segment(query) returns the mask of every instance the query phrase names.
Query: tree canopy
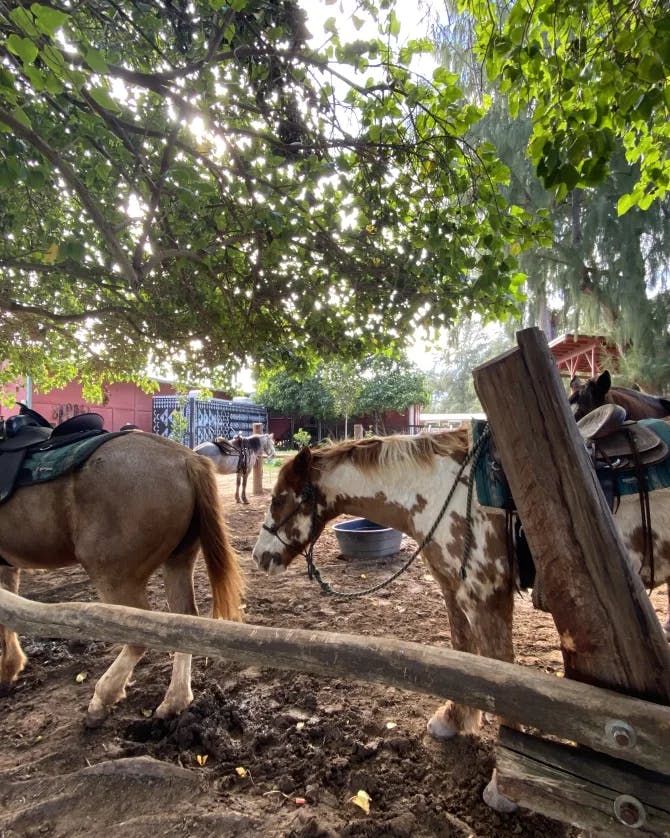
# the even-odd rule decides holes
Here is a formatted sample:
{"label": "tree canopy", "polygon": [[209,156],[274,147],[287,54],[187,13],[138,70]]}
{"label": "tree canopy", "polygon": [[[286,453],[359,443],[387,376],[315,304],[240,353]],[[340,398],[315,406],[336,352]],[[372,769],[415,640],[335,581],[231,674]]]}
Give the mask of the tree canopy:
{"label": "tree canopy", "polygon": [[602,182],[610,170],[613,156],[619,148],[625,149],[627,161],[637,167],[638,176],[618,201],[619,214],[635,206],[644,210],[667,195],[670,182],[670,5],[657,0],[522,0],[509,4],[494,0],[461,0],[461,7],[475,18],[479,52],[489,78],[499,81],[500,92],[507,94],[512,117],[529,109],[532,117],[532,130],[528,150],[543,184],[562,198],[574,187],[591,187]]}
{"label": "tree canopy", "polygon": [[463,97],[455,76],[440,66],[426,79],[411,68],[414,57],[433,50],[430,40],[399,40],[400,24],[391,1],[362,0],[352,22],[359,27],[367,16],[379,19],[375,38],[345,44],[332,17],[322,43],[310,39],[304,9],[294,0],[217,0],[155,4],[134,0],[108,2],[0,4],[0,229],[0,349],[4,382],[28,373],[40,388],[62,384],[77,373],[91,389],[104,380],[142,376],[149,364],[168,364],[178,375],[207,376],[216,384],[248,361],[289,364],[321,356],[390,351],[420,324],[438,327],[476,310],[491,318],[512,310],[519,297],[518,253],[547,232],[520,208],[508,206],[499,189],[509,175],[489,142],[474,143],[468,133],[483,111]]}

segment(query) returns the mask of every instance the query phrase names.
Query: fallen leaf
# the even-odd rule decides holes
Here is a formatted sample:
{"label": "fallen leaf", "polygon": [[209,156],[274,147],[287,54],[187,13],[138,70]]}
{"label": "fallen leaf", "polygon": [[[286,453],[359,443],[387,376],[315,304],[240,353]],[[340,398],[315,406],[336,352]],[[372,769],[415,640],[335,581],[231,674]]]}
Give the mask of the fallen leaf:
{"label": "fallen leaf", "polygon": [[301,730],[305,727],[305,723],[304,721],[300,721],[296,723],[296,728],[297,730]]}
{"label": "fallen leaf", "polygon": [[365,574],[360,574],[360,578],[363,579],[367,579],[367,575]]}
{"label": "fallen leaf", "polygon": [[236,770],[237,775],[243,778],[247,776],[248,772],[246,768],[242,767],[236,767],[235,772]]}
{"label": "fallen leaf", "polygon": [[203,766],[207,763],[208,758],[208,754],[200,755],[202,754],[197,754],[196,756],[196,760],[198,764],[198,765]]}
{"label": "fallen leaf", "polygon": [[150,709],[142,709],[142,715],[147,718],[149,718],[153,715],[153,711]]}
{"label": "fallen leaf", "polygon": [[390,730],[396,728],[398,724],[393,721],[387,721],[386,724],[386,728]]}
{"label": "fallen leaf", "polygon": [[86,672],[81,672],[76,675],[75,680],[77,683],[81,683],[85,681],[86,680],[88,676]]}
{"label": "fallen leaf", "polygon": [[371,798],[365,790],[359,790],[356,795],[350,798],[350,802],[362,809],[366,814],[369,814],[370,808]]}

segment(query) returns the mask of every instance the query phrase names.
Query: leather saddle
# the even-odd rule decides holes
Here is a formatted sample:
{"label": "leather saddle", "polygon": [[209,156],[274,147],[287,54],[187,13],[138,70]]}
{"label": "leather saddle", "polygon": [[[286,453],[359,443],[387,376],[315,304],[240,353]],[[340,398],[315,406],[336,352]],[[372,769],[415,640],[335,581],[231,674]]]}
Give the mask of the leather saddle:
{"label": "leather saddle", "polygon": [[24,459],[32,452],[64,446],[88,436],[104,433],[102,416],[95,413],[83,413],[66,420],[53,428],[45,418],[35,411],[22,404],[18,415],[8,418],[0,427],[0,503],[5,502],[13,492]]}
{"label": "leather saddle", "polygon": [[668,447],[662,439],[648,427],[627,419],[625,408],[614,404],[606,404],[596,409],[578,421],[577,425],[583,438],[587,443],[595,460],[604,461],[613,469],[630,469],[642,466],[651,466],[663,461],[668,455]]}

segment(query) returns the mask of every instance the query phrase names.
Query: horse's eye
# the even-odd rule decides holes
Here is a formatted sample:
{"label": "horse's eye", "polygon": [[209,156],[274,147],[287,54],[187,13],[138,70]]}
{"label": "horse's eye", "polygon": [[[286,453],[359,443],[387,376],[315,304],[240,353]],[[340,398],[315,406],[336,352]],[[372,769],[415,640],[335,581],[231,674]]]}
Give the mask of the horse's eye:
{"label": "horse's eye", "polygon": [[281,497],[273,497],[271,501],[271,509],[278,509],[284,506],[287,499],[283,496]]}

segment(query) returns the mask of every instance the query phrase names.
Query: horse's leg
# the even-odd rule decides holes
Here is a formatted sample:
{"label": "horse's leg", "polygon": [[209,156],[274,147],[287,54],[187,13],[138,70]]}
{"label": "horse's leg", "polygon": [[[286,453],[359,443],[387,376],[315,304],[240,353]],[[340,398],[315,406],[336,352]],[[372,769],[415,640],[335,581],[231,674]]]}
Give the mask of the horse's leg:
{"label": "horse's leg", "polygon": [[667,617],[666,621],[663,626],[667,640],[670,642],[670,580],[667,580],[666,585],[667,585],[668,603]]}
{"label": "horse's leg", "polygon": [[[132,644],[126,644],[113,662],[96,683],[94,693],[88,707],[86,723],[89,728],[99,726],[106,718],[111,707],[126,696],[126,687],[136,665],[145,653],[146,647]],[[104,602],[151,610],[146,593],[146,582],[128,581],[116,589],[112,586],[108,589],[106,584],[94,579],[100,598]],[[121,581],[115,578],[112,583]]]}
{"label": "horse's leg", "polygon": [[[165,563],[163,573],[167,599],[171,612],[198,616],[193,584],[193,573],[199,545],[197,544],[187,551],[170,557]],[[163,700],[157,709],[155,715],[160,718],[166,718],[177,715],[193,701],[191,686],[191,654],[176,652],[174,654],[171,680]]]}
{"label": "horse's leg", "polygon": [[236,486],[235,499],[238,504],[240,501],[240,486],[242,478],[242,473],[239,471],[237,471],[236,476]]}
{"label": "horse's leg", "polygon": [[248,475],[249,470],[248,469],[243,472],[242,477],[242,501],[244,504],[248,504],[248,500],[246,494],[246,490]]}
{"label": "horse's leg", "polygon": [[[0,624],[0,637],[2,641],[2,654],[0,658],[0,685],[4,686],[13,682],[24,668],[27,661],[20,644],[17,633]],[[18,594],[20,578],[20,570],[6,565],[0,565],[0,586],[11,593]]]}
{"label": "horse's leg", "polygon": [[[430,735],[437,739],[449,739],[460,733],[471,733],[477,731],[481,723],[481,713],[478,709],[456,703],[450,700],[440,707],[428,721],[427,728]],[[456,592],[452,590],[448,582],[439,579],[447,607],[449,618],[452,648],[458,651],[476,652],[474,635],[466,615],[457,600]]]}

